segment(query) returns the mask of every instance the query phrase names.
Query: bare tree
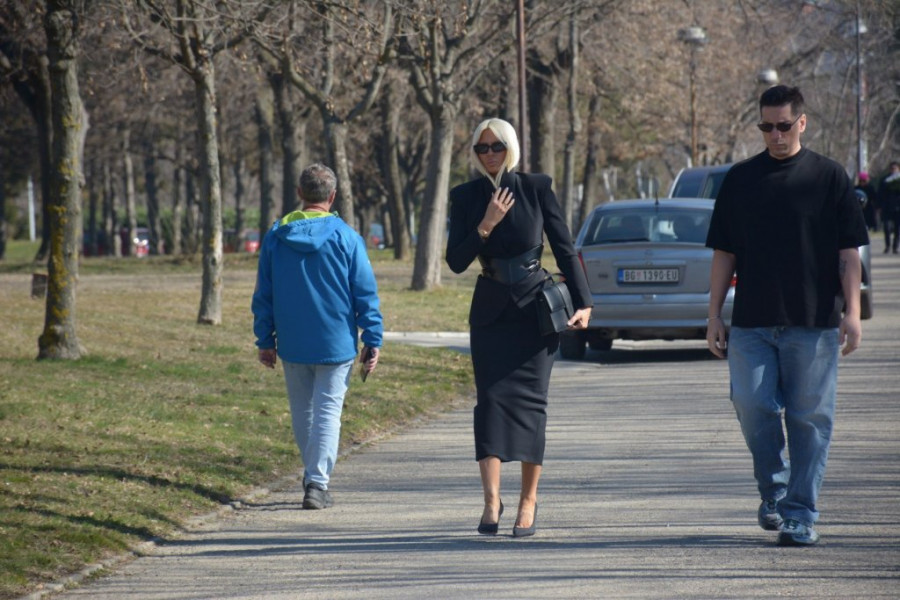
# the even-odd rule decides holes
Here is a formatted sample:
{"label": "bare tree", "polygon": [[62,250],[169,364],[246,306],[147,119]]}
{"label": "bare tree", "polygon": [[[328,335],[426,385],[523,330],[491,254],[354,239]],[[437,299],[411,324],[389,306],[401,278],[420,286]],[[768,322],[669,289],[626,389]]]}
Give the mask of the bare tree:
{"label": "bare tree", "polygon": [[201,298],[197,321],[201,324],[218,325],[222,320],[222,276],[223,266],[222,203],[216,111],[216,81],[214,57],[220,52],[235,45],[241,38],[241,32],[230,31],[237,21],[222,18],[220,3],[197,0],[139,0],[136,4],[146,22],[140,22],[138,16],[128,8],[129,3],[123,4],[122,20],[136,43],[151,55],[158,56],[178,66],[191,77],[194,83],[197,121],[199,125],[202,194],[201,201],[203,223],[202,258],[203,269]]}
{"label": "bare tree", "polygon": [[[348,156],[347,141],[348,127],[374,105],[386,70],[393,34],[393,11],[389,2],[378,2],[381,14],[380,25],[357,5],[313,1],[308,3],[304,24],[310,29],[314,22],[321,25],[322,33],[315,38],[321,42],[308,49],[304,60],[297,55],[301,47],[297,40],[295,11],[303,9],[305,3],[291,2],[285,21],[285,31],[255,29],[254,40],[263,51],[282,65],[282,73],[318,110],[322,120],[331,163],[335,169],[338,181],[337,211],[351,227],[355,227],[354,205]],[[357,100],[346,89],[341,94],[335,86],[352,81],[362,94]],[[358,54],[349,60],[342,60],[337,51],[341,48]],[[347,64],[349,69],[338,72],[339,66]],[[276,42],[276,35],[282,35],[281,43]],[[307,32],[306,41],[314,37]]]}
{"label": "bare tree", "polygon": [[408,258],[411,252],[411,237],[407,226],[408,220],[407,212],[403,200],[403,188],[400,164],[400,142],[399,135],[402,104],[398,100],[399,95],[395,87],[389,86],[381,101],[381,120],[383,125],[378,144],[378,158],[384,178],[390,222],[390,240],[394,250],[394,257],[399,260]]}
{"label": "bare tree", "polygon": [[269,71],[268,80],[274,94],[279,124],[282,155],[282,191],[281,214],[286,214],[296,209],[299,201],[296,191],[301,170],[307,161],[307,147],[306,136],[308,109],[299,107],[293,96],[294,87],[285,81],[285,77],[281,70],[283,63],[274,65],[276,70]]}
{"label": "bare tree", "polygon": [[504,2],[486,0],[451,6],[421,2],[411,3],[404,17],[401,51],[420,105],[429,117],[431,125],[430,152],[427,159],[427,178],[421,211],[417,248],[411,285],[414,290],[430,289],[441,284],[441,267],[453,146],[456,132],[456,120],[466,98],[466,94],[488,70],[499,55],[511,47],[511,39],[495,35],[497,30],[512,24],[513,5]]}
{"label": "bare tree", "polygon": [[50,222],[49,211],[51,194],[50,183],[52,140],[51,90],[44,36],[45,28],[41,21],[41,15],[46,11],[42,0],[30,0],[26,2],[11,2],[0,4],[0,71],[9,79],[15,92],[28,109],[36,125],[40,168],[39,188],[41,192],[42,223],[42,234],[41,243],[35,257],[35,262],[42,263],[48,256],[50,237]]}
{"label": "bare tree", "polygon": [[569,120],[569,129],[564,149],[563,206],[566,223],[571,232],[573,227],[574,211],[577,198],[575,186],[575,164],[577,139],[581,129],[578,107],[577,89],[579,60],[579,47],[577,11],[573,11],[570,17],[569,27],[568,76],[568,83],[566,91]]}
{"label": "bare tree", "polygon": [[53,160],[50,181],[50,249],[48,263],[48,281],[44,330],[38,341],[40,359],[79,359],[85,352],[77,337],[75,292],[78,270],[78,248],[81,213],[82,166],[80,162],[87,123],[79,91],[77,64],[79,52],[79,15],[74,0],[48,0],[45,22],[52,102],[53,143],[51,156]]}
{"label": "bare tree", "polygon": [[266,85],[260,85],[257,89],[257,95],[254,107],[254,114],[257,127],[257,141],[259,148],[260,209],[260,216],[257,226],[262,237],[273,222],[274,202],[273,190],[274,168],[273,137],[274,133],[274,100],[271,88]]}
{"label": "bare tree", "polygon": [[[91,4],[94,17],[83,24],[79,65],[83,102],[93,120],[85,148],[104,185],[90,183],[110,242],[119,241],[112,213],[121,218],[126,207],[120,130],[131,127],[138,219],[143,219],[142,195],[156,187],[160,196],[162,229],[178,251],[177,234],[185,230],[185,248],[204,250],[204,277],[215,282],[215,235],[199,244],[197,223],[208,215],[216,223],[216,200],[223,220],[237,199],[239,180],[250,198],[263,187],[263,160],[252,115],[259,82],[280,74],[283,89],[297,97],[275,113],[270,164],[284,176],[270,181],[272,193],[285,192],[281,207],[294,208],[297,169],[312,155],[326,155],[340,173],[353,209],[340,208],[346,219],[382,220],[396,249],[404,245],[397,233],[419,234],[413,287],[424,289],[438,284],[446,214],[446,189],[469,175],[466,136],[478,119],[497,115],[517,124],[515,70],[510,64],[515,33],[510,2],[481,0],[458,4],[421,0],[358,2],[239,0],[106,0]],[[696,126],[701,164],[738,160],[763,149],[754,126],[761,68],[776,69],[782,82],[800,85],[807,97],[812,125],[804,143],[855,168],[857,98],[862,97],[862,124],[873,174],[900,153],[896,24],[899,4],[877,0],[858,1],[866,30],[860,40],[864,87],[858,94],[854,24],[856,1],[802,3],[779,0],[627,0],[564,0],[554,3],[529,2],[527,44],[533,50],[530,95],[540,95],[538,71],[550,65],[557,94],[545,94],[541,112],[533,110],[529,130],[540,133],[545,160],[532,163],[546,173],[565,168],[558,190],[565,205],[575,182],[584,181],[583,210],[604,200],[643,193],[636,176],[670,178],[686,163],[691,127],[689,94],[690,48],[678,39],[678,29],[696,25],[707,30],[708,44],[696,54]],[[26,145],[19,126],[0,128],[0,148],[29,147],[13,162],[0,160],[8,201],[22,196],[26,173],[39,173],[38,139],[49,149],[49,83],[42,18],[46,0],[0,2],[0,120],[13,113],[30,126]],[[402,66],[388,82],[395,97],[378,116],[344,121],[367,98],[384,55],[386,2],[402,17],[402,33],[391,42],[401,48]],[[233,151],[207,151],[209,127],[198,92],[214,66],[215,119]],[[231,45],[250,29],[270,46],[268,65],[243,55],[250,47]],[[328,103],[324,112],[300,92],[286,63]],[[577,10],[578,66],[572,71],[570,17]],[[140,185],[152,180],[151,155],[158,155],[156,185]],[[331,131],[347,134],[341,153],[339,141],[327,142]],[[158,53],[139,52],[131,36]],[[9,223],[12,235],[22,228],[19,220]],[[211,170],[211,155],[221,164]]]}

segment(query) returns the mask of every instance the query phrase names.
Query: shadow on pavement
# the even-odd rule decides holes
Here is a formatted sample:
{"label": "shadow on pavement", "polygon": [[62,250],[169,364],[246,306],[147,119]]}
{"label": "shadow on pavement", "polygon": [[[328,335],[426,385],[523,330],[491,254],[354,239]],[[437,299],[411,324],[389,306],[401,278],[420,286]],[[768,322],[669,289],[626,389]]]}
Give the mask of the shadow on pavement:
{"label": "shadow on pavement", "polygon": [[[609,351],[587,351],[584,359],[580,361],[567,361],[568,362],[579,362],[609,364],[649,363],[694,362],[712,360],[719,360],[706,349],[683,348],[673,349],[634,349],[630,348],[620,349],[614,348]],[[557,361],[566,361],[558,356]]]}

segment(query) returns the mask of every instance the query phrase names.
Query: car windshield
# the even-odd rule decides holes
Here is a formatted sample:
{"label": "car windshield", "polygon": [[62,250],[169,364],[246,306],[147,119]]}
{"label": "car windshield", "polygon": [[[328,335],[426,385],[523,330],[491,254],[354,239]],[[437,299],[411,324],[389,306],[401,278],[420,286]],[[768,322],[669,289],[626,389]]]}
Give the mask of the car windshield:
{"label": "car windshield", "polygon": [[704,244],[712,211],[704,210],[674,209],[644,210],[620,210],[598,211],[586,228],[583,245],[610,244],[643,241],[674,243]]}

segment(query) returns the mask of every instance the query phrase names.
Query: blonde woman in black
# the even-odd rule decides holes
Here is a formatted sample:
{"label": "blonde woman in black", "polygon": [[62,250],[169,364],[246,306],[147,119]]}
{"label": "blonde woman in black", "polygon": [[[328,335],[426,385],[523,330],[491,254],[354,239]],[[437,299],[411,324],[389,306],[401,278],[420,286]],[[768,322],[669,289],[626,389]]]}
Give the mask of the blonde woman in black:
{"label": "blonde woman in black", "polygon": [[576,311],[568,324],[571,329],[583,329],[589,324],[592,301],[586,280],[548,175],[514,173],[520,155],[515,129],[503,119],[487,119],[474,130],[470,151],[473,163],[482,176],[451,189],[450,227],[446,260],[453,272],[462,273],[477,259],[483,269],[475,287],[469,316],[471,349],[478,400],[474,411],[475,448],[484,494],[484,508],[478,528],[479,534],[496,534],[503,509],[500,492],[501,463],[515,460],[522,462],[522,483],[513,535],[518,538],[533,535],[536,529],[538,484],[544,454],[547,399],[550,375],[559,339],[558,334],[540,335],[535,299],[548,274],[540,265],[544,233],[569,287]]}

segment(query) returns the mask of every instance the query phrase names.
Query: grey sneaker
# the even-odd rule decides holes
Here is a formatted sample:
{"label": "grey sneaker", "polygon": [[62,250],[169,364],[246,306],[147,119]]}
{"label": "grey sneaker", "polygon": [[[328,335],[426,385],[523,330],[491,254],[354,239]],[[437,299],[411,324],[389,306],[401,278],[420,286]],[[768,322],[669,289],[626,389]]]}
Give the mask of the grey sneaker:
{"label": "grey sneaker", "polygon": [[305,488],[305,493],[303,501],[303,509],[322,509],[330,507],[334,504],[332,496],[328,491],[323,489],[317,483],[308,483]]}
{"label": "grey sneaker", "polygon": [[807,526],[793,519],[788,519],[785,522],[778,537],[778,546],[808,546],[815,545],[819,540],[819,536],[811,526]]}
{"label": "grey sneaker", "polygon": [[781,530],[783,525],[783,520],[777,511],[777,500],[764,500],[760,505],[758,512],[758,523],[763,530],[774,531]]}

